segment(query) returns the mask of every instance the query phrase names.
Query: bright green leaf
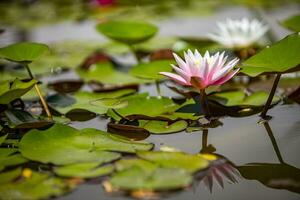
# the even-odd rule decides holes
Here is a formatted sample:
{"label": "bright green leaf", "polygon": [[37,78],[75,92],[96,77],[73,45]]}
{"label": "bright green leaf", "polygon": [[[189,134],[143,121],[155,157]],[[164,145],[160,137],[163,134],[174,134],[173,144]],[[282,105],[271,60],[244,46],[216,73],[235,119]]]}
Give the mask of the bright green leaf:
{"label": "bright green leaf", "polygon": [[283,26],[284,26],[289,29],[293,31],[298,32],[300,31],[300,14],[296,14],[298,15],[294,15],[288,18],[281,22]]}

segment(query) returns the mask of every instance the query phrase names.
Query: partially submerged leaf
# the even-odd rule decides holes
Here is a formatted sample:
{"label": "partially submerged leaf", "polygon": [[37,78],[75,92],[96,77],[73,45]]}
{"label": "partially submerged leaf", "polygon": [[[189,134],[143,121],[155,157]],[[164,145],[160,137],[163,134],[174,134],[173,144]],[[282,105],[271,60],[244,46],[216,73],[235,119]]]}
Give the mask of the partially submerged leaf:
{"label": "partially submerged leaf", "polygon": [[124,43],[129,44],[129,45],[139,43],[145,41],[149,39],[155,35],[158,29],[153,25],[145,22],[123,21],[109,21],[107,22],[101,23],[97,25],[97,30],[103,34],[111,39]]}
{"label": "partially submerged leaf", "polygon": [[111,165],[108,165],[100,167],[99,168],[99,163],[95,163],[91,162],[93,163],[79,163],[57,167],[54,170],[55,173],[60,176],[67,177],[89,178],[91,178],[106,175],[111,173],[114,169],[115,168]]}
{"label": "partially submerged leaf", "polygon": [[8,81],[2,82],[0,85],[0,104],[7,104],[16,99],[19,98],[30,90],[37,82],[34,80],[32,80],[28,82],[23,82],[18,79],[16,79],[11,83]]}
{"label": "partially submerged leaf", "polygon": [[0,148],[0,171],[6,167],[18,165],[22,164],[27,162],[28,160],[24,158],[21,154],[15,152],[18,150],[14,149],[8,149]]}
{"label": "partially submerged leaf", "polygon": [[137,140],[135,141],[143,140],[150,136],[150,132],[145,129],[137,126],[121,124],[111,123],[110,122],[107,126],[108,128],[108,132],[116,134],[130,139],[131,140]]}
{"label": "partially submerged leaf", "polygon": [[0,58],[2,58],[13,61],[18,62],[31,62],[35,60],[45,53],[49,51],[49,49],[47,45],[38,43],[28,42],[20,42],[22,43],[17,43],[0,48]]}
{"label": "partially submerged leaf", "polygon": [[22,174],[22,170],[21,168],[17,168],[10,171],[4,172],[3,171],[0,175],[0,184],[1,184],[13,181],[15,179],[21,175]]}
{"label": "partially submerged leaf", "polygon": [[298,33],[294,33],[275,43],[269,47],[267,47],[261,51],[244,62],[242,68],[241,72],[248,75],[253,77],[265,73],[284,73],[290,71],[299,70],[300,58],[300,54],[297,52],[300,52],[300,36]]}

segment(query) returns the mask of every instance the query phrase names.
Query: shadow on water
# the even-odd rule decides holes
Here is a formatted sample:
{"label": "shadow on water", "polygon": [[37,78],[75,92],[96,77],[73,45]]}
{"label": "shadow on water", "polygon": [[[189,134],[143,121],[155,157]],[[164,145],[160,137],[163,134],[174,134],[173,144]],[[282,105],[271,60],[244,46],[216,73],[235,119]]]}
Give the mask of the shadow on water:
{"label": "shadow on water", "polygon": [[285,162],[282,156],[271,128],[268,122],[264,122],[263,124],[270,139],[275,152],[278,159],[279,163],[250,163],[243,166],[236,167],[239,171],[243,178],[250,180],[256,180],[268,187],[276,189],[283,189],[300,194],[300,169],[286,163]]}

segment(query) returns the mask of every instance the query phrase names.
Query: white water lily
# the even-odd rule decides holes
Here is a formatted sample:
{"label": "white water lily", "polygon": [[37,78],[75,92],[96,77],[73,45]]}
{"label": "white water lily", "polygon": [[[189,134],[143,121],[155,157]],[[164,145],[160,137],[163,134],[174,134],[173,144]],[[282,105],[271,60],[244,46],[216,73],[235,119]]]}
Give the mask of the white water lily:
{"label": "white water lily", "polygon": [[218,30],[216,33],[212,33],[208,34],[208,37],[213,40],[221,44],[226,47],[231,48],[240,48],[247,47],[255,43],[267,32],[268,28],[269,27],[256,19],[250,20],[246,18],[239,20],[228,19],[227,18],[225,22],[217,22]]}

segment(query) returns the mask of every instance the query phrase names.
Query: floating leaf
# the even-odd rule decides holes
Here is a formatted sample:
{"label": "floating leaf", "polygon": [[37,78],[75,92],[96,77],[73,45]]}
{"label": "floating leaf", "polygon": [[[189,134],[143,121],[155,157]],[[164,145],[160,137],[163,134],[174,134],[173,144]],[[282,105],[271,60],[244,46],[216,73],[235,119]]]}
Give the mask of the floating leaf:
{"label": "floating leaf", "polygon": [[87,70],[78,69],[77,72],[78,74],[83,80],[88,81],[97,81],[103,84],[120,85],[126,85],[144,83],[151,82],[151,81],[138,78],[124,72],[119,71],[114,69],[111,63],[99,63],[93,65]]}
{"label": "floating leaf", "polygon": [[35,60],[45,53],[49,51],[49,49],[47,45],[38,43],[26,42],[21,42],[23,43],[18,43],[14,44],[4,47],[0,48],[0,57],[9,60],[17,62],[31,62]]}
{"label": "floating leaf", "polygon": [[20,176],[22,173],[22,169],[20,168],[18,168],[13,170],[5,172],[4,172],[0,174],[0,184],[1,184],[12,181],[13,180]]}
{"label": "floating leaf", "polygon": [[26,160],[21,154],[15,152],[18,150],[14,149],[0,149],[0,171],[6,167],[13,166],[25,163],[27,162],[27,158]]}
{"label": "floating leaf", "polygon": [[187,128],[188,124],[186,121],[182,120],[177,121],[169,124],[167,121],[149,120],[139,120],[139,126],[147,130],[152,133],[157,134],[164,134],[178,132],[185,130]]}
{"label": "floating leaf", "polygon": [[300,36],[298,33],[294,33],[275,43],[271,46],[264,49],[244,62],[242,68],[241,72],[248,75],[253,77],[259,75],[263,73],[284,73],[288,71],[293,71],[297,70],[300,63],[300,54],[297,52],[300,52]]}
{"label": "floating leaf", "polygon": [[136,91],[129,89],[125,89],[127,90],[120,90],[111,92],[101,93],[93,93],[84,91],[80,91],[75,93],[71,97],[76,99],[76,103],[66,106],[60,106],[62,105],[60,102],[59,107],[55,102],[50,102],[50,105],[54,105],[55,109],[64,114],[70,112],[71,110],[80,109],[99,114],[104,114],[110,108],[119,108],[127,105],[126,101],[121,101],[116,98],[132,93]]}
{"label": "floating leaf", "polygon": [[113,152],[107,152],[110,151],[116,151],[132,153],[138,150],[147,150],[151,149],[153,145],[148,143],[142,143],[132,142],[95,129],[88,129],[78,130],[66,125],[56,124],[46,130],[30,130],[21,140],[19,145],[20,153],[27,158],[44,163],[51,163],[59,165],[70,164],[81,162],[109,162],[118,158],[119,158],[120,154]]}
{"label": "floating leaf", "polygon": [[18,79],[16,79],[11,83],[8,81],[6,81],[0,84],[0,104],[7,104],[16,99],[19,98],[30,90],[36,83],[35,79],[28,82],[23,82]]}
{"label": "floating leaf", "polygon": [[113,188],[117,189],[126,190],[169,190],[183,188],[191,184],[192,178],[190,174],[186,171],[182,169],[158,168],[153,169],[151,168],[144,168],[144,169],[137,167],[133,167],[128,169],[118,172],[112,176],[112,177],[109,181]]}
{"label": "floating leaf", "polygon": [[36,118],[29,113],[25,111],[19,110],[7,110],[5,111],[5,115],[7,118],[9,127],[12,128],[18,129],[22,129],[39,128],[48,126],[54,123],[53,122],[52,120],[44,119],[40,119]]}
{"label": "floating leaf", "polygon": [[146,171],[147,170],[156,170],[154,169],[158,167],[158,165],[152,162],[147,161],[142,159],[135,158],[133,159],[122,159],[118,161],[115,163],[116,169],[117,171],[121,171],[129,169],[133,167],[138,167]]}
{"label": "floating leaf", "polygon": [[298,32],[300,31],[300,15],[298,14],[296,15],[294,15],[285,20],[281,22],[283,26],[284,26],[289,29],[293,31]]}
{"label": "floating leaf", "polygon": [[131,68],[130,73],[135,76],[141,78],[148,79],[152,79],[159,80],[164,78],[164,76],[157,74],[160,72],[172,72],[172,69],[171,64],[175,62],[172,60],[157,60],[159,61],[154,61],[147,63],[141,63]]}
{"label": "floating leaf", "polygon": [[158,29],[153,25],[148,23],[143,22],[123,21],[108,21],[97,25],[97,30],[103,34],[107,37],[114,40],[131,45],[145,41],[149,39],[155,35]]}
{"label": "floating leaf", "polygon": [[0,136],[0,145],[3,143],[8,135],[9,134],[4,134],[6,135]]}
{"label": "floating leaf", "polygon": [[[217,93],[209,96],[209,99],[214,100],[221,104],[225,106],[242,106],[246,107],[257,106],[264,106],[268,98],[269,94],[269,93],[261,91],[252,93],[248,96],[242,91],[231,91],[227,92],[223,92]],[[272,104],[276,104],[280,101],[280,97],[276,96],[274,96],[272,102]]]}
{"label": "floating leaf", "polygon": [[52,196],[57,196],[61,195],[67,191],[67,185],[61,179],[50,177],[49,175],[35,172],[33,172],[31,177],[23,179],[21,181],[3,184],[4,185],[0,185],[0,199],[28,199],[33,200],[42,199],[46,199]]}
{"label": "floating leaf", "polygon": [[145,129],[137,126],[120,124],[113,123],[109,123],[107,126],[108,128],[108,132],[112,133],[128,138],[132,140],[137,140],[135,141],[143,140],[150,136],[150,132]]}
{"label": "floating leaf", "polygon": [[[137,116],[139,115],[148,117],[160,117],[164,118],[168,120],[185,119],[196,119],[200,117],[195,117],[193,113],[179,113],[175,112],[180,106],[174,103],[172,99],[165,97],[149,97],[147,93],[142,94],[132,95],[121,99],[128,102],[128,106],[119,109],[115,109],[115,111],[124,117]],[[106,113],[113,118],[118,121],[122,119],[111,109]]]}
{"label": "floating leaf", "polygon": [[82,86],[83,86],[84,82],[80,80],[66,80],[62,81],[58,81],[53,83],[49,83],[48,86],[49,87],[54,90],[60,93],[70,93],[78,91]]}
{"label": "floating leaf", "polygon": [[206,168],[209,164],[208,161],[201,156],[199,155],[193,155],[180,152],[161,152],[155,151],[157,152],[151,151],[145,151],[141,152],[138,152],[137,155],[141,158],[158,164],[163,167],[172,168],[176,168],[183,169],[191,173],[193,173]]}
{"label": "floating leaf", "polygon": [[65,177],[72,177],[87,178],[91,178],[106,175],[111,173],[114,169],[115,168],[111,165],[107,165],[102,167],[99,167],[99,163],[76,163],[78,164],[67,165],[55,168],[54,171],[57,175]]}

